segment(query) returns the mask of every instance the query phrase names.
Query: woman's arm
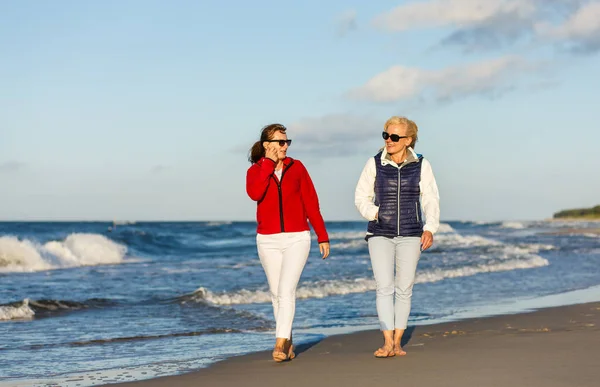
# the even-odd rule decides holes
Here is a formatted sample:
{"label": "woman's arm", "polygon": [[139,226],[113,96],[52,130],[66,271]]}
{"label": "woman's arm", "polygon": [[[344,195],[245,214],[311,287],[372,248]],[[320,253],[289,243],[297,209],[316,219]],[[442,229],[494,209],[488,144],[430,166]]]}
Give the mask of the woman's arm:
{"label": "woman's arm", "polygon": [[355,191],[355,205],[362,217],[370,221],[376,220],[379,209],[379,207],[374,204],[374,198],[375,194],[374,189],[376,174],[375,158],[371,157],[367,162],[359,178]]}
{"label": "woman's arm", "polygon": [[301,195],[302,199],[308,219],[314,230],[317,235],[318,243],[324,243],[329,242],[329,240],[325,225],[321,212],[317,193],[311,178],[305,166],[297,160],[294,161],[302,168],[300,184],[301,186]]}
{"label": "woman's arm", "polygon": [[426,222],[424,226],[424,231],[429,231],[434,234],[438,231],[440,215],[439,198],[440,200],[437,184],[432,169],[431,165],[428,160],[424,159],[422,160],[420,188],[421,190],[421,202]]}
{"label": "woman's arm", "polygon": [[275,162],[268,158],[264,158],[258,162],[252,165],[247,171],[246,184],[246,189],[247,193],[252,200],[257,201],[261,200],[265,194],[270,182],[270,178],[274,171],[275,167]]}

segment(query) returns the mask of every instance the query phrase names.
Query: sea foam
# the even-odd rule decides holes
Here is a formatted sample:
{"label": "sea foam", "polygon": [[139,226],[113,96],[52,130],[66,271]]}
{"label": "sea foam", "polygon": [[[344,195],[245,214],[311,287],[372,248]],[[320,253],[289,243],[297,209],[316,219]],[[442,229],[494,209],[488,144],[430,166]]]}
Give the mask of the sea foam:
{"label": "sea foam", "polygon": [[43,244],[27,239],[22,240],[11,236],[0,236],[0,272],[30,272],[72,267],[121,263],[127,251],[127,247],[111,240],[102,235],[98,234],[75,233],[60,241],[50,241]]}

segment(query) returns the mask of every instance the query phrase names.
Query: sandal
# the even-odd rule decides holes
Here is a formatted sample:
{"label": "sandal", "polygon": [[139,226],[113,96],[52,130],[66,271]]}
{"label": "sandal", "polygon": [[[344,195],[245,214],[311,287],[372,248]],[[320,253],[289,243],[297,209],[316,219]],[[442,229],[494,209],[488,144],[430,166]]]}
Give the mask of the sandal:
{"label": "sandal", "polygon": [[377,358],[383,358],[394,357],[396,354],[393,348],[389,349],[384,348],[386,347],[382,347],[380,348],[374,352],[374,356]]}
{"label": "sandal", "polygon": [[288,360],[288,355],[286,355],[286,353],[280,350],[273,350],[272,355],[273,360],[276,362],[282,362]]}
{"label": "sandal", "polygon": [[292,342],[290,340],[289,342],[288,356],[289,360],[290,360],[294,359],[296,355],[295,354],[293,350],[294,350],[294,347]]}

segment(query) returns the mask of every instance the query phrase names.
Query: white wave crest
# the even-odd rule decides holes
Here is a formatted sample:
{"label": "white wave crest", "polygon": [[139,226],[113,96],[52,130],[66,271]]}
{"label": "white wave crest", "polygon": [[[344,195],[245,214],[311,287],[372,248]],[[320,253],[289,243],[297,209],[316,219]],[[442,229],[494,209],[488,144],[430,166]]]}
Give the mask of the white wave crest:
{"label": "white wave crest", "polygon": [[29,300],[26,298],[20,306],[11,306],[7,305],[3,306],[0,306],[0,321],[5,321],[19,319],[31,319],[35,314],[33,310],[29,306]]}
{"label": "white wave crest", "polygon": [[53,266],[42,257],[40,246],[28,240],[21,241],[14,237],[2,236],[0,239],[0,272],[25,271],[38,271],[51,269]]}
{"label": "white wave crest", "polygon": [[[530,256],[525,259],[510,259],[498,262],[481,264],[452,269],[436,269],[418,272],[416,278],[415,283],[428,283],[440,281],[448,278],[452,278],[472,276],[481,273],[508,271],[519,269],[525,269],[545,266],[549,264],[547,260],[538,256]],[[376,281],[371,278],[360,278],[352,280],[328,280],[306,283],[299,287],[296,294],[298,299],[319,298],[356,293],[361,293],[376,290]],[[217,305],[227,305],[261,303],[271,302],[271,293],[265,290],[249,290],[243,289],[237,292],[225,293],[215,293],[201,286],[190,296],[188,300],[199,302],[207,302]]]}
{"label": "white wave crest", "polygon": [[345,242],[333,243],[331,247],[337,250],[353,249],[362,248],[367,248],[367,242],[366,242],[363,237],[362,239],[356,240],[350,240]]}
{"label": "white wave crest", "polygon": [[482,264],[471,266],[467,266],[454,269],[437,269],[424,272],[417,275],[416,283],[435,282],[448,278],[466,277],[482,273],[509,271],[520,269],[527,269],[546,266],[550,263],[545,259],[539,256],[533,255],[526,259],[510,259],[488,264]]}
{"label": "white wave crest", "polygon": [[434,244],[441,248],[446,247],[460,247],[465,248],[479,246],[495,246],[502,245],[502,243],[498,241],[480,236],[476,235],[468,235],[464,236],[454,232],[450,233],[437,234],[434,238]]}
{"label": "white wave crest", "polygon": [[349,240],[356,239],[360,239],[364,240],[366,233],[366,227],[364,231],[355,231],[337,232],[333,232],[329,233],[329,239],[331,240],[336,239]]}
{"label": "white wave crest", "polygon": [[121,263],[127,251],[127,247],[117,243],[99,234],[74,233],[69,235],[64,241],[50,241],[43,245],[29,240],[20,240],[14,237],[6,236],[0,237],[0,272],[29,272],[71,267],[100,265]]}
{"label": "white wave crest", "polygon": [[500,227],[502,228],[509,229],[523,229],[527,227],[526,225],[520,222],[510,222],[506,221],[508,222],[503,222]]}
{"label": "white wave crest", "polygon": [[600,233],[583,233],[582,235],[586,237],[593,238],[600,238]]}
{"label": "white wave crest", "polygon": [[231,225],[232,223],[232,221],[211,221],[206,223],[206,226],[211,227],[215,227],[227,225]]}
{"label": "white wave crest", "polygon": [[439,226],[438,230],[436,234],[453,233],[456,231],[448,224],[446,223],[440,223]]}
{"label": "white wave crest", "polygon": [[[366,248],[367,244],[365,240],[366,230],[364,231],[333,232],[329,234],[330,240],[343,240],[341,241],[332,243],[332,248],[335,248],[337,250],[354,249],[363,247]],[[456,232],[449,224],[444,223],[440,223],[439,228],[436,234],[436,242],[437,240],[437,235],[451,234]]]}

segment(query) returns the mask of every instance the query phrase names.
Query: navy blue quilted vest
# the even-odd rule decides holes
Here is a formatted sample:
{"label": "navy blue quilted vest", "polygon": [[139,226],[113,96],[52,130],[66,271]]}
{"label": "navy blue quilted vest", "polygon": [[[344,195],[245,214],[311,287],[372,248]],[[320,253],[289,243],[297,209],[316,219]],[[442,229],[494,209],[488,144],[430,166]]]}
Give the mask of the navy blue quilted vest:
{"label": "navy blue quilted vest", "polygon": [[405,236],[421,236],[423,232],[423,223],[420,200],[420,189],[419,184],[423,157],[419,154],[417,160],[405,163],[398,168],[391,164],[381,165],[381,159],[382,151],[375,156],[376,173],[375,186],[375,205],[379,206],[378,220],[368,222],[368,230],[367,239],[372,236],[384,236],[388,237]]}

